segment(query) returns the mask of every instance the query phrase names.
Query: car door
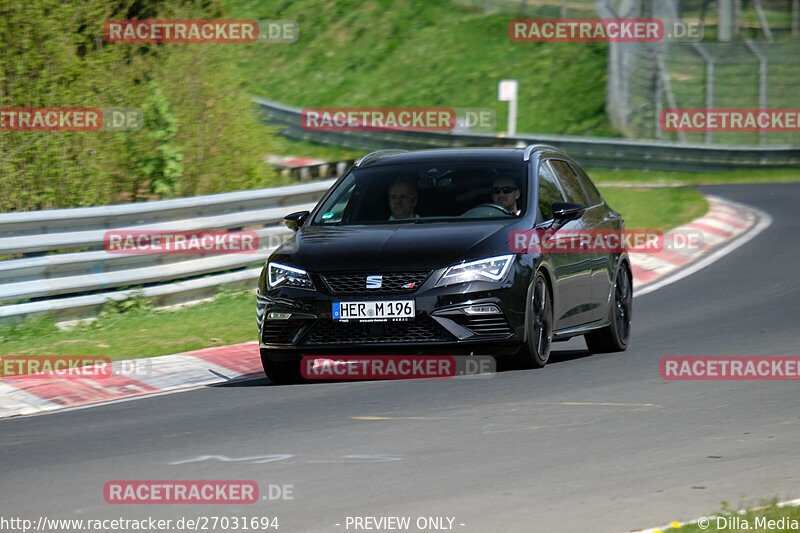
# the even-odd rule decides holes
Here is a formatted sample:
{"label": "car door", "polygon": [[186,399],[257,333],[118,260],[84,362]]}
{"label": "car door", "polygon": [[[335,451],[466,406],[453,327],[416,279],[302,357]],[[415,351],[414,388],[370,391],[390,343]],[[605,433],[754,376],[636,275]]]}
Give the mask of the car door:
{"label": "car door", "polygon": [[[607,317],[609,300],[613,284],[618,253],[612,252],[610,253],[592,253],[592,290],[593,320],[600,320]],[[604,232],[615,232],[622,230],[622,222],[619,214],[609,209],[602,197],[583,169],[574,163],[569,164],[576,173],[591,206],[586,212],[584,222],[588,229]]]}
{"label": "car door", "polygon": [[[552,268],[555,280],[554,303],[555,330],[578,326],[590,321],[591,315],[591,261],[589,255],[581,249],[569,244],[569,238],[584,228],[582,217],[568,221],[557,230],[553,236],[554,241],[545,253]],[[538,174],[538,207],[543,227],[548,227],[553,218],[551,207],[551,203],[564,201],[584,204],[584,199],[574,194],[574,189],[571,182],[564,182],[557,173],[553,164],[556,160],[544,160],[539,163]],[[563,247],[557,243],[565,243]],[[568,250],[562,252],[558,249]]]}

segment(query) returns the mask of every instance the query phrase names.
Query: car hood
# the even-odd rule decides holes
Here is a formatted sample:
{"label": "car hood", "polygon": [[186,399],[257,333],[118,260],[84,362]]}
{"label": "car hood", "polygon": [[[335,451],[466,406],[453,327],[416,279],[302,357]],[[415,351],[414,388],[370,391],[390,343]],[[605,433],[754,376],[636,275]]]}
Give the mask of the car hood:
{"label": "car hood", "polygon": [[468,223],[432,223],[366,227],[362,226],[336,227],[310,226],[301,228],[296,235],[273,254],[270,260],[287,262],[294,266],[318,272],[359,269],[434,269],[469,260],[509,253],[508,233],[521,222],[517,220]]}

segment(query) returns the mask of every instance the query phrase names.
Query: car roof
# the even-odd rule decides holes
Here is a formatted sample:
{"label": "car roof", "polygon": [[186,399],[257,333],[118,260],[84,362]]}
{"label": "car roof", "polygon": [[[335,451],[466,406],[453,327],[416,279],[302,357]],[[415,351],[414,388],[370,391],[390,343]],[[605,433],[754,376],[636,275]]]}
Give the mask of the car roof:
{"label": "car roof", "polygon": [[[357,167],[376,167],[410,163],[419,163],[484,161],[489,159],[506,163],[523,163],[527,148],[447,148],[404,152],[390,150],[379,152],[375,152],[364,157]],[[542,145],[533,146],[533,151],[544,151],[560,153],[556,148]]]}

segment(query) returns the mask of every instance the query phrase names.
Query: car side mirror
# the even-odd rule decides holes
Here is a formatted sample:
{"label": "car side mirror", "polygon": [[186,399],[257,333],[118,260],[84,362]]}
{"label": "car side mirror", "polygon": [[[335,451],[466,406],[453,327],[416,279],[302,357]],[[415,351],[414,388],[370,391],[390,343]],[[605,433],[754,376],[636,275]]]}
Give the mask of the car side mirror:
{"label": "car side mirror", "polygon": [[554,202],[551,206],[553,217],[556,222],[566,222],[581,217],[585,211],[586,207],[584,205],[580,204],[565,202]]}
{"label": "car side mirror", "polygon": [[298,211],[285,216],[283,219],[287,227],[293,231],[297,231],[303,224],[306,220],[310,213],[309,211]]}

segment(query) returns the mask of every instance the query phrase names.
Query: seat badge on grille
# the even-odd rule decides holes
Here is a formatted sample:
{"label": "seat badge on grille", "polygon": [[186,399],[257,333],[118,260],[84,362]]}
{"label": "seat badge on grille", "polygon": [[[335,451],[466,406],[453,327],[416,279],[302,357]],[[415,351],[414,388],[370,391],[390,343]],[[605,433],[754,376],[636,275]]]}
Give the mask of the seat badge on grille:
{"label": "seat badge on grille", "polygon": [[405,289],[411,289],[415,287],[415,282],[412,282],[402,285],[402,288]]}
{"label": "seat badge on grille", "polygon": [[382,275],[368,275],[366,278],[366,289],[378,289],[382,287]]}

